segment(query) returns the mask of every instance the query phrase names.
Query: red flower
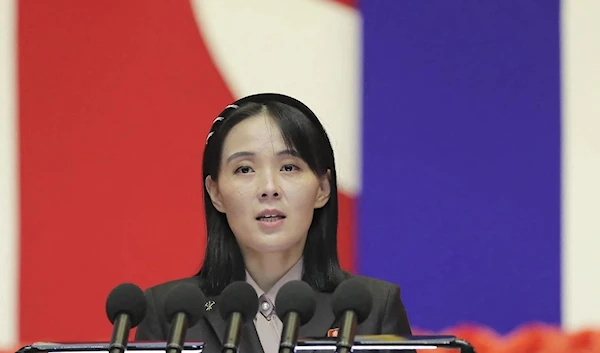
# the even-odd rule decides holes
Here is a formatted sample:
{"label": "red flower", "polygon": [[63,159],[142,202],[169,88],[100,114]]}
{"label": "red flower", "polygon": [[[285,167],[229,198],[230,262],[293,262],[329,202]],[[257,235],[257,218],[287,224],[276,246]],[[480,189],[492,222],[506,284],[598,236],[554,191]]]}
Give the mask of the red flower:
{"label": "red flower", "polygon": [[[562,353],[566,352],[589,353],[600,353],[600,330],[587,330],[571,333],[564,331],[558,327],[541,324],[530,324],[520,327],[510,334],[503,336],[482,325],[464,324],[444,330],[438,334],[452,335],[465,340],[472,344],[477,353]],[[414,335],[434,335],[434,332],[416,329]],[[456,350],[436,350],[435,353],[442,352],[459,352]],[[434,353],[430,350],[420,350],[419,353]]]}

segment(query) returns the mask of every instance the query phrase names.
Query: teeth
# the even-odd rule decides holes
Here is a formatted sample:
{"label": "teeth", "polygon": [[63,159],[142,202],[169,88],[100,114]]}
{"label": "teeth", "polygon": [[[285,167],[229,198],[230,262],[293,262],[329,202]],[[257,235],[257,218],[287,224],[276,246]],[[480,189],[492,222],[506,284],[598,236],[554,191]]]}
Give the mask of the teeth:
{"label": "teeth", "polygon": [[273,221],[284,218],[282,217],[284,216],[274,215],[267,215],[263,216],[257,218],[260,220],[264,220]]}
{"label": "teeth", "polygon": [[281,218],[272,217],[269,217],[265,218],[261,218],[262,221],[270,222],[274,222],[280,219]]}

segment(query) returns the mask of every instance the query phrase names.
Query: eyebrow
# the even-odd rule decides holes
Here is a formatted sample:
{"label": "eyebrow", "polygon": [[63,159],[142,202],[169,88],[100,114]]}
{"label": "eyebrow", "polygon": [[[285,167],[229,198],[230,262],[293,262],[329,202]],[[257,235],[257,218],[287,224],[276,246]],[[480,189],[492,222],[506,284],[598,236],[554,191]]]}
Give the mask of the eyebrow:
{"label": "eyebrow", "polygon": [[[239,151],[241,152],[236,152],[232,154],[227,158],[226,163],[228,163],[235,159],[242,157],[250,157],[255,156],[255,152],[243,151]],[[289,155],[287,156],[290,156],[299,157],[299,153],[295,150],[283,150],[279,152],[278,151],[277,156]]]}

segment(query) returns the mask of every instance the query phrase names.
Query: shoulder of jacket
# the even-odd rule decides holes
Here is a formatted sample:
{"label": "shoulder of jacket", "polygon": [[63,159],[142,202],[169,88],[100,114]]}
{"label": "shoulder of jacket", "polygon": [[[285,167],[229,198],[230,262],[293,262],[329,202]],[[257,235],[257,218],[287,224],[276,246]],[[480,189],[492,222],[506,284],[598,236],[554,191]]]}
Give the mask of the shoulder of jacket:
{"label": "shoulder of jacket", "polygon": [[379,290],[388,291],[394,288],[399,286],[398,284],[383,280],[377,278],[360,275],[356,275],[347,273],[348,278],[352,278],[358,280],[363,283],[372,290]]}
{"label": "shoulder of jacket", "polygon": [[146,288],[145,291],[150,292],[156,297],[163,297],[173,288],[181,284],[189,283],[195,285],[200,286],[200,278],[193,276],[195,277],[190,277],[172,280],[154,285]]}

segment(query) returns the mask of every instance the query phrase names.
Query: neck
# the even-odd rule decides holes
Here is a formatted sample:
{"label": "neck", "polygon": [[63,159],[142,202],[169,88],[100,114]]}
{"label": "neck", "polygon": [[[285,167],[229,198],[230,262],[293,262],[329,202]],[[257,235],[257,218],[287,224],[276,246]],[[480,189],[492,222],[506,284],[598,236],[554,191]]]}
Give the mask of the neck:
{"label": "neck", "polygon": [[245,263],[246,269],[258,286],[266,293],[299,261],[302,256],[302,253],[297,254],[283,253],[273,253],[271,254],[258,254],[254,255],[250,254],[246,254],[245,259]]}

